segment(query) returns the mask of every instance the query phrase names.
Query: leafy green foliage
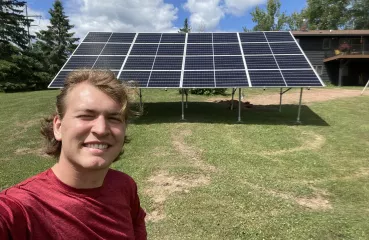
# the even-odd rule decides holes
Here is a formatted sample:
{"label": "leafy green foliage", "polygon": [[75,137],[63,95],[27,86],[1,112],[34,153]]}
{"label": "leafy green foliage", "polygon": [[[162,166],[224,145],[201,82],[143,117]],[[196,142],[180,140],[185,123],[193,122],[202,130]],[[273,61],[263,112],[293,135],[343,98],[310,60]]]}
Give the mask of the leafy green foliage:
{"label": "leafy green foliage", "polygon": [[[256,24],[253,29],[253,31],[273,31],[286,30],[288,18],[285,13],[280,13],[280,10],[281,4],[279,0],[268,0],[267,5],[265,10],[258,7],[257,7],[251,12],[252,18],[253,16],[252,21],[256,23]],[[249,31],[248,29],[244,27],[244,31]]]}
{"label": "leafy green foliage", "polygon": [[348,11],[350,17],[349,24],[349,28],[356,29],[369,29],[369,1],[367,0],[352,0],[351,2],[351,6]]}
{"label": "leafy green foliage", "polygon": [[[198,95],[204,95],[208,96],[213,95],[225,95],[226,93],[227,88],[213,88],[215,89],[207,88],[191,88],[193,89],[188,89],[188,93]],[[182,94],[182,89],[179,89],[179,94]]]}
{"label": "leafy green foliage", "polygon": [[69,31],[75,26],[69,24],[68,17],[64,14],[63,6],[60,0],[56,0],[53,5],[53,9],[50,9],[49,12],[51,16],[50,25],[47,30],[42,30],[38,33],[36,33],[37,37],[36,48],[40,50],[46,57],[44,59],[44,63],[45,67],[49,73],[53,76],[58,72],[65,62],[70,54],[72,53],[77,46],[78,45],[74,43],[80,39],[73,37],[74,33]]}

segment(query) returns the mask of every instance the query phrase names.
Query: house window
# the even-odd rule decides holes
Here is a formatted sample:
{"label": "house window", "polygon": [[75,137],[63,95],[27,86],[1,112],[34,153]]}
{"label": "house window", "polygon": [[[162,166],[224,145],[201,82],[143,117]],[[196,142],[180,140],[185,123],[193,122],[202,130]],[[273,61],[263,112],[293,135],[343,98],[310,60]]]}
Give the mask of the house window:
{"label": "house window", "polygon": [[324,50],[332,48],[331,47],[331,39],[329,38],[324,38],[323,41],[323,48]]}
{"label": "house window", "polygon": [[321,65],[313,65],[314,70],[316,71],[318,75],[322,75],[323,73],[323,66]]}

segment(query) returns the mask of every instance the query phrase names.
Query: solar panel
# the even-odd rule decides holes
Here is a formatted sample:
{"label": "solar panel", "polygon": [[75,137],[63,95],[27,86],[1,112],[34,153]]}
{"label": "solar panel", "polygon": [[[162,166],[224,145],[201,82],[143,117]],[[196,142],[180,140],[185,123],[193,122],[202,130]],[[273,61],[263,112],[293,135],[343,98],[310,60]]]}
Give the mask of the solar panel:
{"label": "solar panel", "polygon": [[171,33],[163,33],[161,39],[160,43],[185,43],[185,39],[186,35],[185,34]]}
{"label": "solar panel", "polygon": [[127,54],[129,49],[131,45],[129,44],[106,44],[101,53],[103,55],[125,55]]}
{"label": "solar panel", "polygon": [[304,86],[311,87],[324,85],[293,37],[290,32],[255,32],[233,33],[130,33],[108,32],[89,32],[48,87],[53,88],[58,88],[63,86],[64,79],[71,70],[82,68],[89,69],[110,69],[123,81],[135,81],[139,87],[176,87],[183,88],[202,87],[206,88],[221,87],[299,87]]}
{"label": "solar panel", "polygon": [[107,42],[109,39],[112,33],[110,32],[89,32],[83,41],[84,42]]}
{"label": "solar panel", "polygon": [[231,85],[235,87],[248,87],[249,85],[247,80],[246,73],[243,69],[242,71],[215,71],[216,85],[216,87],[229,87],[229,85]]}
{"label": "solar panel", "polygon": [[186,57],[185,62],[185,70],[209,70],[214,69],[213,57],[211,56],[206,56],[194,57],[190,56],[192,57]]}
{"label": "solar panel", "polygon": [[105,45],[105,43],[83,43],[79,45],[74,54],[75,55],[99,55],[104,47]]}
{"label": "solar panel", "polygon": [[108,42],[110,43],[114,42],[115,43],[132,43],[134,38],[136,34],[134,33],[113,33],[110,38]]}
{"label": "solar panel", "polygon": [[183,83],[183,87],[186,88],[197,88],[195,87],[202,88],[213,88],[215,87],[214,76],[214,71],[185,71],[184,74]]}
{"label": "solar panel", "polygon": [[241,55],[241,52],[239,44],[214,44],[214,55]]}
{"label": "solar panel", "polygon": [[181,55],[181,57],[184,53],[184,44],[161,44],[160,43],[159,48],[157,52],[157,55]]}
{"label": "solar panel", "polygon": [[180,81],[181,71],[169,71],[171,72],[163,71],[153,71],[151,74],[150,79],[148,85],[148,87],[162,87],[160,88],[168,87],[179,88],[180,84]]}
{"label": "solar panel", "polygon": [[109,70],[118,69],[118,71],[121,67],[125,58],[125,56],[99,56],[99,57],[93,67],[95,69],[111,69]]}
{"label": "solar panel", "polygon": [[211,44],[188,44],[187,46],[187,50],[186,54],[189,55],[213,55],[213,45]]}

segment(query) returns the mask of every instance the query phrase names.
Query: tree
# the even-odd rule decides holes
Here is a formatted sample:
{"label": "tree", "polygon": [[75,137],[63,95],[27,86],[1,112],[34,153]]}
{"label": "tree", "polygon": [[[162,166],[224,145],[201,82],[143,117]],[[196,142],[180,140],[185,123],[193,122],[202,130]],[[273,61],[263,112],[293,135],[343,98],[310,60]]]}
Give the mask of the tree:
{"label": "tree", "polygon": [[23,9],[26,3],[25,1],[13,0],[0,0],[0,23],[1,21],[0,28],[0,46],[8,48],[4,45],[12,43],[23,49],[27,48],[29,41],[29,37],[25,27],[29,26],[32,21],[31,19],[27,19],[23,14]]}
{"label": "tree", "polygon": [[352,0],[350,4],[351,7],[348,9],[350,19],[348,28],[357,29],[369,29],[369,0]]}
{"label": "tree", "polygon": [[[285,13],[280,13],[280,8],[281,4],[279,0],[268,0],[267,3],[266,10],[260,9],[262,8],[257,7],[251,12],[252,18],[253,16],[252,21],[256,23],[257,24],[253,27],[253,31],[275,31],[282,30],[286,29],[287,23],[287,17]],[[250,31],[245,27],[243,27],[244,31]]]}
{"label": "tree", "polygon": [[307,0],[307,6],[304,11],[308,20],[309,24],[309,29],[314,30],[333,30],[340,29],[345,27],[349,19],[348,11],[350,0]]}
{"label": "tree", "polygon": [[53,5],[53,9],[50,9],[49,12],[51,16],[50,20],[50,24],[47,30],[42,30],[36,34],[37,38],[36,46],[42,51],[45,57],[45,61],[44,63],[49,73],[53,76],[58,72],[63,65],[67,59],[72,53],[77,46],[78,45],[74,43],[80,39],[78,38],[73,38],[74,32],[69,32],[74,26],[69,24],[69,18],[65,15],[62,4],[60,0],[56,0]]}
{"label": "tree", "polygon": [[179,29],[178,33],[179,32],[180,33],[187,33],[191,32],[191,29],[188,24],[188,20],[189,19],[185,18],[184,23],[184,27]]}
{"label": "tree", "polygon": [[[299,13],[298,12],[294,12],[289,16],[287,16],[287,21],[288,29],[292,31],[300,30],[303,24],[304,24],[304,19],[307,23],[308,21],[306,17],[306,15],[304,11],[304,10]],[[308,29],[308,24],[307,27]],[[308,30],[307,28],[306,30]]]}

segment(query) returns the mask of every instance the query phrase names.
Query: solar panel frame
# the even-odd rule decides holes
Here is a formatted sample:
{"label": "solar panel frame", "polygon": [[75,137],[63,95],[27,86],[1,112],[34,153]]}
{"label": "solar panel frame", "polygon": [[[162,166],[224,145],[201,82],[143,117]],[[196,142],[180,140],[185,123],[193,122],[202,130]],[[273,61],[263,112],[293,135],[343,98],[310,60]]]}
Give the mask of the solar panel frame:
{"label": "solar panel frame", "polygon": [[[218,87],[233,87],[237,83],[242,87],[314,87],[325,86],[319,76],[313,69],[309,60],[290,32],[263,32],[241,33],[189,33],[185,34],[171,33],[129,33],[107,32],[89,32],[66,62],[50,84],[49,88],[61,86],[61,82],[66,73],[78,68],[107,68],[112,70],[118,77],[139,76],[140,87],[162,87],[166,84],[177,86],[178,80],[168,77],[176,84],[172,85],[166,80],[161,82],[157,77],[151,85],[150,78],[145,79],[147,75],[164,76],[175,76],[179,78],[179,87],[205,87],[209,88]],[[241,83],[232,75],[246,77],[245,81]],[[277,74],[274,80],[270,80],[271,73]],[[303,74],[299,84],[298,72]],[[189,78],[198,76],[200,81]],[[267,74],[263,78],[261,74]],[[220,77],[225,80],[216,79]],[[147,80],[146,85],[142,83]]]}

